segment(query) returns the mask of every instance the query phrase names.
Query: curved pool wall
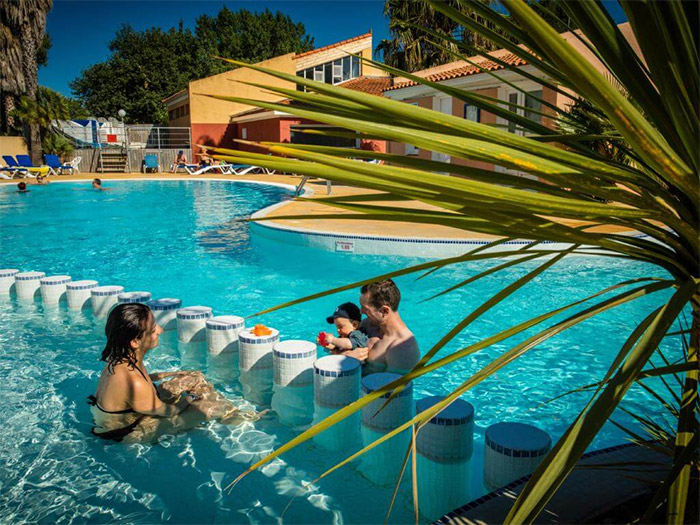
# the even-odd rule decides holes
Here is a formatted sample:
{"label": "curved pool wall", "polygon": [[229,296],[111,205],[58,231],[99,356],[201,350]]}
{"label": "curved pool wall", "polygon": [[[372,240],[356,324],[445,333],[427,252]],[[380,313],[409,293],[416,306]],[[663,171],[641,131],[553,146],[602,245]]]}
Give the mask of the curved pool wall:
{"label": "curved pool wall", "polygon": [[[257,235],[276,242],[347,254],[400,256],[405,257],[444,258],[462,255],[492,242],[490,239],[477,239],[431,238],[385,236],[358,234],[349,234],[285,225],[269,221],[265,222],[253,222],[250,230]],[[504,250],[519,250],[533,241],[515,240],[506,242],[493,249]],[[271,212],[287,204],[279,203],[258,211],[252,215],[253,219],[264,219]],[[569,248],[570,244],[543,241],[537,246],[541,249],[558,250]]]}
{"label": "curved pool wall", "polygon": [[[229,496],[222,488],[254,460],[299,433],[272,418],[231,428],[214,422],[186,434],[166,437],[156,445],[110,445],[89,436],[90,415],[83,397],[93,392],[100,370],[103,322],[93,320],[90,311],[74,312],[14,301],[0,303],[0,374],[0,395],[15,402],[0,407],[6,425],[0,441],[0,506],[1,521],[89,521],[262,522],[275,521],[294,494],[341,458],[308,442],[244,480]],[[247,224],[230,221],[284,197],[284,191],[199,181],[181,183],[111,183],[112,192],[75,192],[75,183],[38,188],[26,196],[0,190],[0,249],[3,267],[33,269],[124,286],[126,290],[148,289],[156,297],[181,297],[184,305],[209,304],[219,314],[248,315],[264,307],[412,264],[410,259],[326,253],[248,236]],[[587,400],[585,393],[569,396],[543,406],[541,401],[602,376],[638,317],[654,309],[661,299],[645,298],[556,336],[464,395],[476,408],[471,487],[475,496],[482,492],[484,428],[503,420],[535,423],[557,439]],[[604,287],[649,271],[649,266],[606,259],[580,258],[563,261],[500,306],[483,316],[437,354],[439,358],[502,329],[505,321],[515,323]],[[443,270],[417,282],[410,276],[397,279],[403,295],[401,314],[417,336],[423,353],[479,303],[536,265],[511,270],[425,304],[420,301],[490,266],[485,263],[472,263]],[[372,523],[385,513],[392,489],[373,486],[353,468],[345,468],[323,480],[311,493],[297,499],[284,517],[287,522]],[[163,338],[161,346],[146,358],[151,372],[191,365],[202,367],[210,380],[230,398],[246,406],[231,368],[232,355],[206,356],[206,349]],[[338,303],[357,299],[357,290],[275,312],[261,320],[280,329],[282,339],[312,340]],[[414,398],[445,394],[509,347],[504,343],[456,362],[443,373],[416,379]],[[640,413],[664,415],[643,391],[632,389],[625,406]],[[402,487],[391,521],[412,521],[410,487]],[[619,444],[625,436],[608,424],[590,448]],[[676,350],[669,337],[664,350],[671,357]],[[633,423],[624,413],[614,414],[624,424]],[[126,251],[122,248],[124,238],[133,238]]]}

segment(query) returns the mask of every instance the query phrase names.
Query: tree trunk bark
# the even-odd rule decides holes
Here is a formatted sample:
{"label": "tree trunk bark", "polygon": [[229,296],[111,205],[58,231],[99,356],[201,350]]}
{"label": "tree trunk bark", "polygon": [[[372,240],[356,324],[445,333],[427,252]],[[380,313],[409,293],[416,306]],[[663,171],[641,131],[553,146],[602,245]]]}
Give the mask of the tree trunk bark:
{"label": "tree trunk bark", "polygon": [[[36,101],[38,85],[38,67],[36,58],[37,46],[38,42],[35,39],[35,33],[29,20],[25,20],[22,24],[21,29],[21,39],[23,59],[23,68],[25,76],[26,86],[26,96]],[[39,124],[35,122],[24,122],[25,136],[30,152],[32,163],[36,166],[42,164],[42,156],[41,137]],[[43,34],[43,29],[38,33]]]}
{"label": "tree trunk bark", "polygon": [[[692,311],[692,320],[689,346],[688,350],[687,361],[695,366],[686,373],[681,398],[681,404],[675,442],[674,462],[679,461],[679,457],[690,443],[695,434],[699,431],[695,414],[698,392],[698,346],[700,342],[700,296],[696,295],[691,299]],[[687,464],[683,468],[669,489],[667,508],[666,522],[670,524],[683,524],[685,520],[685,512],[688,502],[692,464]],[[690,498],[697,496],[690,494]]]}
{"label": "tree trunk bark", "polygon": [[14,118],[11,114],[15,107],[15,98],[13,94],[8,92],[2,92],[2,111],[3,117],[1,125],[3,133],[9,134],[15,124]]}

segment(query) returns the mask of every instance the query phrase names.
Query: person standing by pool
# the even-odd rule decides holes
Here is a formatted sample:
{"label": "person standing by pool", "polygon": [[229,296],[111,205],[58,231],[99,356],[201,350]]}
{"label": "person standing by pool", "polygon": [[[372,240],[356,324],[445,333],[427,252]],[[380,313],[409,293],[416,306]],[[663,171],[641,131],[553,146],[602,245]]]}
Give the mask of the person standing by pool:
{"label": "person standing by pool", "polygon": [[378,328],[379,335],[370,339],[366,348],[358,348],[343,352],[343,355],[354,357],[365,363],[364,371],[369,373],[386,371],[403,374],[409,371],[418,363],[420,356],[418,345],[414,335],[408,328],[401,318],[398,309],[401,296],[400,292],[393,280],[388,279],[364,285],[361,289],[360,302],[362,313],[366,315],[370,324]]}

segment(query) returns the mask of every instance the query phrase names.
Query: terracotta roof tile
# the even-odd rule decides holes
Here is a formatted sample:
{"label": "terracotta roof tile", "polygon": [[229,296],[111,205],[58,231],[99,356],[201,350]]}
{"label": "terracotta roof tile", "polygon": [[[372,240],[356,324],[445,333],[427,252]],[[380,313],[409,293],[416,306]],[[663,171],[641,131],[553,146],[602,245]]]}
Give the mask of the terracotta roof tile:
{"label": "terracotta roof tile", "polygon": [[378,77],[362,76],[339,84],[339,86],[349,89],[365,93],[381,96],[383,91],[391,87],[393,81],[391,77]]}
{"label": "terracotta roof tile", "polygon": [[[481,73],[483,68],[489,71],[504,69],[504,67],[490,60],[478,57],[472,60],[480,66],[480,68],[462,61],[455,62],[455,67],[451,68],[441,69],[435,73],[430,73],[431,69],[439,69],[433,68],[427,70],[415,72],[414,74],[433,82],[438,82],[471,75]],[[514,66],[520,66],[528,63],[510,52],[499,57],[502,61]],[[402,81],[399,79],[395,79],[394,83],[382,91],[389,91],[417,85],[418,83],[410,80]]]}
{"label": "terracotta roof tile", "polygon": [[370,32],[348,39],[335,43],[316,49],[297,54],[293,56],[293,59],[298,59],[306,56],[337,47],[353,42],[372,36],[371,30]]}

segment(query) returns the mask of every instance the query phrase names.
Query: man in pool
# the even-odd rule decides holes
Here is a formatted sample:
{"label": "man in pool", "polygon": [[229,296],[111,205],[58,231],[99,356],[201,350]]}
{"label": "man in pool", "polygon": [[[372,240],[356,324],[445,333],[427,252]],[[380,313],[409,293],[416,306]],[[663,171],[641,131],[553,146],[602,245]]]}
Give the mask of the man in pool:
{"label": "man in pool", "polygon": [[92,188],[96,190],[103,191],[105,191],[109,189],[107,188],[103,188],[101,179],[97,178],[94,178],[92,182]]}
{"label": "man in pool", "polygon": [[370,339],[366,348],[358,348],[343,352],[343,355],[354,357],[365,363],[364,372],[369,373],[386,371],[403,374],[409,371],[418,363],[420,356],[418,345],[415,337],[402,320],[398,311],[401,296],[398,288],[391,278],[365,285],[361,288],[360,303],[362,312],[366,315],[370,325],[377,327],[379,332],[378,336]]}
{"label": "man in pool", "polygon": [[17,192],[22,193],[28,193],[30,190],[27,189],[27,185],[25,182],[21,182],[17,184],[18,189]]}

